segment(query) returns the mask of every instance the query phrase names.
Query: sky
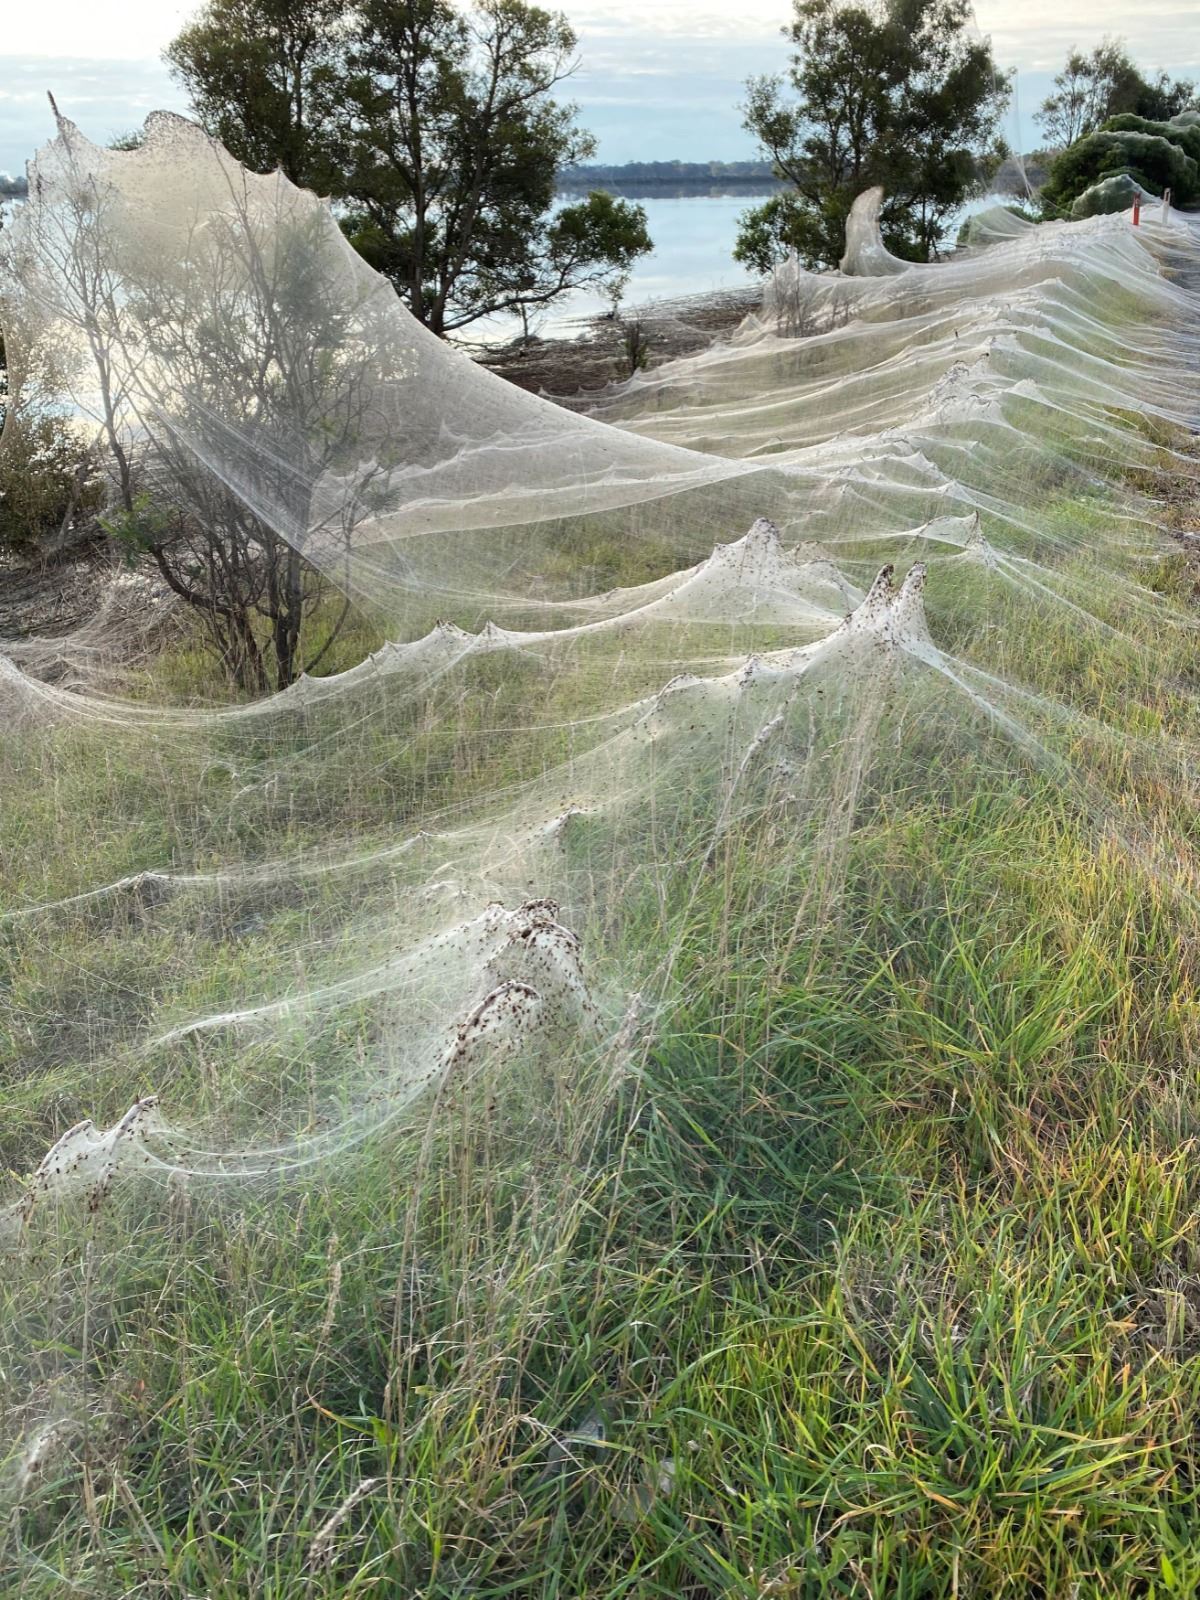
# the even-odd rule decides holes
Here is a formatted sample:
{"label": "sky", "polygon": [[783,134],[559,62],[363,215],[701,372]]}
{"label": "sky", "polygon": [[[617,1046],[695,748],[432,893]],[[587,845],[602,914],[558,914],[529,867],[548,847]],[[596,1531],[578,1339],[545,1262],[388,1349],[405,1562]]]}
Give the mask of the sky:
{"label": "sky", "polygon": [[[788,51],[780,31],[790,15],[790,0],[558,0],[579,36],[579,65],[567,92],[580,106],[581,120],[599,139],[598,159],[613,163],[639,159],[734,160],[757,154],[737,111],[748,75],[782,71]],[[186,102],[161,62],[161,51],[196,7],[192,0],[52,0],[46,4],[20,4],[5,17],[0,47],[0,172],[20,173],[28,156],[53,132],[46,91],[53,91],[61,110],[97,143],[132,130],[155,108],[186,111]],[[1122,37],[1141,68],[1200,78],[1200,11],[1195,0],[975,0],[980,31],[990,35],[999,65],[1018,68],[1017,97],[1005,136],[1026,151],[1040,143],[1032,116],[1071,47],[1090,48],[1108,33]]]}

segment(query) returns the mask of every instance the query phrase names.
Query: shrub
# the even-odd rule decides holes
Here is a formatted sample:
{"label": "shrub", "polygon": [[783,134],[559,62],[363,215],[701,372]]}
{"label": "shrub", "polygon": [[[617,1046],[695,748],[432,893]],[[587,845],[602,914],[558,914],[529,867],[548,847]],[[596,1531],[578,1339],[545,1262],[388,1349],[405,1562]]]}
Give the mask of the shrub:
{"label": "shrub", "polygon": [[1200,167],[1174,139],[1138,131],[1102,130],[1076,142],[1056,159],[1042,193],[1043,205],[1053,214],[1063,214],[1085,190],[1107,178],[1126,173],[1147,192],[1159,194],[1169,186],[1177,203],[1185,203],[1200,193]]}
{"label": "shrub", "polygon": [[0,548],[26,552],[47,538],[59,533],[70,521],[93,514],[100,501],[100,489],[89,450],[63,417],[46,411],[24,416],[15,411],[6,421],[0,450]]}

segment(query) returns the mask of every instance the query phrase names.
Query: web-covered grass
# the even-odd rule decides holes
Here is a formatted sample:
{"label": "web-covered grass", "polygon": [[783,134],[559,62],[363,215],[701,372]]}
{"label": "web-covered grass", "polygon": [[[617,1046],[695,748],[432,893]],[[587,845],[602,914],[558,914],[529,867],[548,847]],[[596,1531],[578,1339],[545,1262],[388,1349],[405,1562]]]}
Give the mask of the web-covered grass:
{"label": "web-covered grass", "polygon": [[[687,999],[578,1151],[570,1148],[575,1109],[545,1102],[539,1082],[449,1113],[436,1152],[390,1142],[304,1184],[243,1192],[232,1208],[180,1193],[162,1218],[117,1201],[46,1280],[6,1285],[3,1320],[32,1334],[34,1393],[72,1432],[72,1453],[96,1461],[84,1520],[51,1450],[35,1512],[8,1531],[8,1560],[32,1544],[98,1593],[366,1593],[485,1594],[851,1594],[863,1580],[911,1594],[987,1593],[1006,1583],[1054,1593],[1079,1580],[1121,1594],[1171,1567],[1188,1583],[1197,1360],[1194,1249],[1197,1016],[1189,919],[1155,880],[1092,845],[1050,793],[990,793],[950,817],[902,797],[856,838],[835,925],[781,933],[770,919],[732,915],[720,880],[761,872],[760,841],[729,841],[714,886],[689,904],[674,960]],[[527,1211],[531,1124],[575,1161],[557,1207]],[[179,958],[205,970],[204,1005],[242,991],[255,955],[226,978],[203,947]],[[122,1244],[106,1261],[103,1332],[88,1330],[89,1261],[109,1236]],[[48,1082],[5,1086],[6,1127],[47,1101]],[[290,1068],[318,1075],[339,1041],[305,1033]],[[96,1086],[73,1082],[65,1061],[50,1083],[96,1107]],[[367,1478],[377,1480],[323,1543],[320,1530]],[[22,1587],[49,1595],[62,1580],[33,1570]],[[220,1095],[220,1051],[202,1067]]]}
{"label": "web-covered grass", "polygon": [[19,366],[44,356],[81,404],[96,401],[92,333],[112,353],[126,439],[218,482],[362,605],[323,675],[254,702],[230,698],[186,639],[121,685],[92,676],[102,632],[0,660],[0,1161],[0,1588],[41,1595],[549,1597],[1140,1595],[1196,1588],[1197,1280],[1199,697],[1194,559],[1170,539],[1196,523],[1194,232],[1176,218],[1134,237],[1119,218],[1024,231],[948,264],[880,276],[779,274],[762,314],[727,342],[566,410],[505,389],[414,329],[313,198],[241,170],[186,123],[156,117],[139,152],[97,151],[66,124],[46,152],[0,294],[20,308]]}
{"label": "web-covered grass", "polygon": [[[46,1444],[34,1506],[5,1536],[28,1593],[59,1592],[43,1560],[100,1594],[808,1594],[993,1592],[1005,1585],[1054,1594],[1079,1581],[1121,1594],[1170,1570],[1190,1583],[1191,1422],[1196,1415],[1197,1006],[1190,908],[1158,874],[1103,846],[1056,780],[991,783],[960,771],[961,805],[929,804],[925,771],[895,772],[850,845],[836,908],[785,927],[779,842],[761,822],[725,836],[708,881],[665,921],[661,904],[625,916],[623,938],[663,940],[681,1002],[576,1148],[580,1108],[547,1098],[545,1076],[450,1109],[433,1150],[414,1133],[358,1150],[345,1166],[238,1193],[232,1206],[181,1191],[161,1216],[117,1195],[49,1272],[5,1284],[2,1321],[36,1354],[19,1387],[65,1435]],[[243,928],[236,897],[207,925],[189,903],[131,906],[119,936],[93,909],[55,920],[7,978],[6,1156],[19,1170],[46,1141],[45,1110],[120,1114],[136,1069],[117,1045],[149,1019],[96,997],[143,996],[150,1016],[215,1011],[274,981],[276,952],[299,942],[286,879]],[[31,785],[10,839],[29,831],[29,854],[6,856],[6,904],[46,882],[34,843],[54,821],[64,854],[96,881],[122,866],[93,822],[121,814],[124,847],[157,855],[181,823],[155,794],[153,761],[100,765],[92,735],[57,741],[54,801]],[[206,1046],[168,1087],[202,1116],[319,1118],[320,1084],[339,1079],[356,1044],[353,1009],[273,1039],[248,1077],[246,1052]],[[1140,700],[1105,700],[1103,673],[1047,646],[1046,679],[1112,726],[1160,727],[1175,664],[1160,660]],[[394,796],[354,763],[342,776],[355,832],[393,817]],[[379,769],[403,764],[410,730],[380,734]],[[78,1071],[107,1028],[108,1077]],[[91,1461],[83,1518],[73,1477],[63,1459]],[[304,841],[266,816],[260,825],[282,850]],[[1195,822],[1157,801],[1183,840]],[[530,1211],[530,1164],[549,1187]],[[98,1330],[87,1323],[91,1292],[106,1308]]]}

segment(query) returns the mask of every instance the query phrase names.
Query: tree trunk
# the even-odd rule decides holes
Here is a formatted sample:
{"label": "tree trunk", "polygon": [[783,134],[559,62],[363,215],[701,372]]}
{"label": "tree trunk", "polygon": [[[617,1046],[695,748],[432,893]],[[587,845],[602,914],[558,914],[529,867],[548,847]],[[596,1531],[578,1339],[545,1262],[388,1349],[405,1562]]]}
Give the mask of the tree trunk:
{"label": "tree trunk", "polygon": [[284,560],[284,580],[273,624],[273,640],[276,666],[277,688],[282,689],[290,686],[298,675],[300,633],[303,614],[303,576],[300,556],[290,548]]}
{"label": "tree trunk", "polygon": [[227,656],[227,665],[238,687],[256,695],[265,695],[269,688],[265,663],[258,643],[251,626],[249,614],[244,611],[234,611],[228,619],[231,630],[231,648]]}

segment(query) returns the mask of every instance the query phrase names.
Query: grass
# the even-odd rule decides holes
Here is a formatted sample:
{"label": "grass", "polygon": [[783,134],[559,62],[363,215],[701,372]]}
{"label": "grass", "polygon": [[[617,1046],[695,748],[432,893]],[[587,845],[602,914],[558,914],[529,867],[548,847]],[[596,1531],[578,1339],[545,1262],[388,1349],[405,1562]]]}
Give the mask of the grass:
{"label": "grass", "polygon": [[[2,1560],[31,1595],[77,1586],[95,1594],[767,1595],[1060,1593],[1081,1582],[1097,1593],[1188,1592],[1200,1315],[1193,1303],[1197,1016],[1187,915],[1119,853],[1095,855],[1078,818],[1053,812],[1051,791],[1034,807],[1002,794],[931,829],[919,805],[877,818],[856,841],[840,924],[859,930],[819,982],[810,938],[764,983],[768,913],[745,910],[722,959],[712,955],[724,894],[692,900],[676,958],[687,1003],[591,1132],[587,1166],[564,1177],[539,1143],[529,1100],[513,1095],[483,1135],[468,1105],[437,1163],[388,1142],[314,1184],[241,1192],[232,1208],[182,1194],[167,1209],[103,1211],[83,1241],[68,1218],[66,1259],[6,1290],[6,1325],[22,1329],[23,1381],[44,1410],[87,1411],[91,1425],[8,1529]],[[405,1170],[424,1173],[420,1233],[413,1237]],[[116,1254],[119,1292],[88,1279]]]}

